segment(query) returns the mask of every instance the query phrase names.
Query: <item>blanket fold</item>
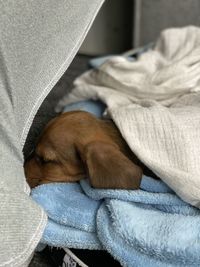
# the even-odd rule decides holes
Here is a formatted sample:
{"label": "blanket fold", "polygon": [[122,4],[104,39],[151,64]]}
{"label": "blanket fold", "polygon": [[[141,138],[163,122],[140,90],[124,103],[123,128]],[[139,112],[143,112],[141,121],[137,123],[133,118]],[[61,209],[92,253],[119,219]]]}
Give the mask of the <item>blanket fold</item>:
{"label": "blanket fold", "polygon": [[62,225],[67,225],[78,229],[83,231],[92,232],[96,231],[95,219],[96,221],[96,213],[101,203],[100,201],[93,200],[86,195],[78,183],[64,184],[58,183],[53,184],[43,185],[33,190],[32,195],[37,202],[42,204],[43,207],[48,214],[49,218],[55,222]]}
{"label": "blanket fold", "polygon": [[[98,235],[105,249],[106,249],[124,266],[158,266],[198,266],[200,261],[198,252],[200,243],[193,241],[199,239],[199,214],[183,215],[170,213],[170,210],[163,212],[155,208],[143,204],[129,203],[116,200],[109,200],[104,203],[98,211],[97,222]],[[191,224],[193,229],[194,224],[196,230],[191,230]]]}

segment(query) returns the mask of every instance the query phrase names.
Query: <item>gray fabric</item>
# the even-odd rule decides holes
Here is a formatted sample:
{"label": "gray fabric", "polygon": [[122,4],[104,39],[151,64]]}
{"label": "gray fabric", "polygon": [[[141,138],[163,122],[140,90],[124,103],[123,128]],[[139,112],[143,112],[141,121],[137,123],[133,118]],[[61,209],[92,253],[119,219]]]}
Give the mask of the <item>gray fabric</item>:
{"label": "gray fabric", "polygon": [[0,98],[1,102],[0,109],[0,149],[1,153],[0,160],[0,193],[1,197],[0,212],[0,266],[26,266],[32,253],[40,239],[46,223],[46,216],[42,209],[33,202],[29,197],[29,188],[26,183],[23,170],[23,157],[22,150],[29,129],[37,110],[46,96],[67,68],[78,49],[103,1],[99,0],[61,0],[57,1],[49,0],[40,1],[22,0],[8,0],[6,1],[0,0]]}

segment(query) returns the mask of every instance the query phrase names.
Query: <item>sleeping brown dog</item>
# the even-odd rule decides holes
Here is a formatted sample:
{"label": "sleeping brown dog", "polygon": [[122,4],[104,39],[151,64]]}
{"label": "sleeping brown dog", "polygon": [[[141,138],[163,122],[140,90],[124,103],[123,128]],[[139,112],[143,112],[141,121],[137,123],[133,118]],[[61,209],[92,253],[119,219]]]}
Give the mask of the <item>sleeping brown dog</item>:
{"label": "sleeping brown dog", "polygon": [[57,117],[48,123],[41,135],[39,139],[35,150],[31,158],[25,164],[25,174],[28,182],[31,187],[45,183],[56,182],[75,182],[88,177],[92,186],[96,188],[131,189],[135,189],[139,188],[143,172],[141,166],[141,164],[131,151],[122,137],[119,131],[111,120],[104,120],[98,119],[90,113],[82,111],[67,112]]}

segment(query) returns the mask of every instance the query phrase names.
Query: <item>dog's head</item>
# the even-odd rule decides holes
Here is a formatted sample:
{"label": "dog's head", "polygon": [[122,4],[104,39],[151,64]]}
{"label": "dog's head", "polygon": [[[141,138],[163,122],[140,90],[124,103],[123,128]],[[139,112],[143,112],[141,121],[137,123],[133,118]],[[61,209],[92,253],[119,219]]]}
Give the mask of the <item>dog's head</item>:
{"label": "dog's head", "polygon": [[41,135],[39,139],[35,150],[31,158],[25,164],[25,174],[28,182],[31,187],[41,184],[53,182],[75,182],[88,177],[92,186],[96,188],[105,188],[136,189],[139,187],[142,175],[142,169],[131,160],[127,151],[125,143],[120,134],[112,122],[98,119],[89,113],[82,111],[74,111],[62,114],[48,123]]}

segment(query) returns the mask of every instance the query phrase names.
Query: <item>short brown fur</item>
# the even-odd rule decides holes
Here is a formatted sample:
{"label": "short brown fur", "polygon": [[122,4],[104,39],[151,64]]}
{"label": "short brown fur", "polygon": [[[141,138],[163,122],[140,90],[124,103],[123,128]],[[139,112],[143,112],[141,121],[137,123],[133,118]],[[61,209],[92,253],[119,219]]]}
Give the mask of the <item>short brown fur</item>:
{"label": "short brown fur", "polygon": [[28,182],[31,187],[46,183],[55,182],[75,182],[88,177],[92,186],[96,188],[129,189],[135,189],[139,188],[143,171],[142,172],[143,165],[131,151],[119,132],[117,128],[111,120],[104,120],[98,119],[90,113],[82,111],[74,111],[65,113],[57,117],[48,123],[44,130],[39,138],[35,151],[31,157],[25,164],[25,173]]}

